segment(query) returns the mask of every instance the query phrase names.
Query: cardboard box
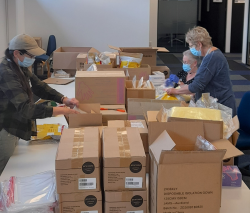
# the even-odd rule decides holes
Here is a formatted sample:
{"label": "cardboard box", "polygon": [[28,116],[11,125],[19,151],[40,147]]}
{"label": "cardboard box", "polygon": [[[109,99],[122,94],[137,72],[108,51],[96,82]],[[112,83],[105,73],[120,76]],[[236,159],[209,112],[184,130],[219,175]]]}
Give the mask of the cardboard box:
{"label": "cardboard box", "polygon": [[141,119],[145,119],[145,113],[148,111],[159,111],[162,107],[163,106],[168,109],[175,106],[180,106],[182,102],[178,101],[159,100],[151,99],[132,98],[129,98],[128,100],[127,109],[129,120],[136,120],[137,118]]}
{"label": "cardboard box", "polygon": [[86,128],[70,129],[64,129],[61,138],[58,148],[56,158],[55,167],[56,173],[57,193],[67,193],[87,191],[101,191],[100,180],[100,165],[101,147],[99,131],[98,127],[84,127]]}
{"label": "cardboard box", "polygon": [[[107,127],[108,121],[113,120],[127,120],[127,114],[126,110],[125,105],[101,105],[101,108],[110,109],[108,110],[101,110],[103,125],[106,125]],[[114,109],[121,109],[126,111],[124,112],[117,111],[115,110],[111,110]]]}
{"label": "cardboard box", "polygon": [[149,153],[146,153],[146,173],[150,173],[150,157]]}
{"label": "cardboard box", "polygon": [[132,80],[134,77],[135,75],[137,80],[141,80],[140,79],[142,76],[144,80],[149,80],[149,75],[151,75],[151,67],[147,64],[140,64],[142,65],[138,68],[125,68],[129,75],[128,80]]}
{"label": "cardboard box", "polygon": [[102,71],[88,72],[76,71],[75,95],[76,99],[78,99],[80,103],[95,103],[115,105],[125,104],[125,76],[123,71],[116,71],[110,72]]}
{"label": "cardboard box", "polygon": [[152,75],[154,71],[159,71],[163,73],[164,73],[165,77],[165,79],[169,78],[171,72],[169,68],[166,66],[151,66],[151,73]]}
{"label": "cardboard box", "polygon": [[141,138],[138,129],[129,127],[125,128],[118,128],[106,127],[103,132],[103,160],[104,190],[107,191],[116,191],[131,190],[135,191],[140,190],[146,190],[146,158]]}
{"label": "cardboard box", "polygon": [[105,202],[104,206],[105,210],[103,210],[107,213],[115,212],[124,213],[130,213],[134,212],[135,213],[147,213],[147,191],[131,191],[133,192],[125,191],[120,191],[118,192],[114,191],[115,192],[110,191],[106,191],[105,194]]}
{"label": "cardboard box", "polygon": [[102,213],[102,193],[100,192],[81,192],[79,193],[59,194],[59,201],[58,199],[60,213],[68,213],[70,209],[70,213],[89,212]]}
{"label": "cardboard box", "polygon": [[99,53],[99,51],[94,48],[90,47],[60,47],[53,52],[53,69],[74,70],[76,70],[76,60],[77,56],[79,53],[83,53],[87,54],[89,52],[95,52]]}
{"label": "cardboard box", "polygon": [[237,166],[223,166],[223,171],[222,182],[222,186],[228,186],[237,187],[241,187],[242,183],[242,175],[240,171]]}
{"label": "cardboard box", "polygon": [[[152,88],[153,89],[143,88],[133,88],[133,85],[132,80],[127,80],[126,83],[126,100],[130,98],[134,98],[147,99],[155,99],[155,88],[151,81],[150,83]],[[139,80],[137,80],[136,83],[136,87],[138,86]]]}
{"label": "cardboard box", "polygon": [[90,126],[102,126],[102,115],[100,112],[100,104],[79,104],[79,109],[86,112],[86,114],[70,114],[69,116],[65,116],[66,119],[70,128],[74,128]]}
{"label": "cardboard box", "polygon": [[[178,123],[173,122],[170,124],[175,125],[175,129],[168,129],[163,131],[150,147],[151,166],[150,169],[150,213],[161,213],[174,210],[178,212],[189,213],[189,212],[196,213],[220,213],[222,180],[222,160],[228,158],[236,156],[239,152],[229,141],[217,142],[212,144],[216,147],[216,150],[202,151],[194,151],[197,135],[204,136],[204,130],[201,126],[191,122],[187,123],[185,128],[180,126]],[[226,150],[231,150],[233,148],[233,152]],[[220,143],[220,147],[216,146]],[[171,149],[175,148],[175,152]]]}
{"label": "cardboard box", "polygon": [[156,47],[121,47],[117,47],[109,45],[109,48],[116,50],[120,52],[135,53],[142,53],[143,55],[142,61],[141,64],[147,64],[151,66],[156,66],[156,60],[157,52],[169,52],[166,48]]}
{"label": "cardboard box", "polygon": [[116,128],[129,127],[138,128],[143,144],[144,149],[147,154],[149,152],[148,137],[148,130],[147,125],[145,121],[146,120],[123,120],[125,121],[120,120],[116,120],[112,121],[108,121],[108,127],[118,127]]}

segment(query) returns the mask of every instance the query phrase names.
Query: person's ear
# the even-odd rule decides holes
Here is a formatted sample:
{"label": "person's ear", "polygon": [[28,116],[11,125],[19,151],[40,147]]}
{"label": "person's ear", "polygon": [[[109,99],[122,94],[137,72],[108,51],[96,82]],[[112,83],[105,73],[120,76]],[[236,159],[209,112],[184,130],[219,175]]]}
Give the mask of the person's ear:
{"label": "person's ear", "polygon": [[20,52],[18,50],[14,50],[13,54],[15,58],[19,58],[20,54]]}

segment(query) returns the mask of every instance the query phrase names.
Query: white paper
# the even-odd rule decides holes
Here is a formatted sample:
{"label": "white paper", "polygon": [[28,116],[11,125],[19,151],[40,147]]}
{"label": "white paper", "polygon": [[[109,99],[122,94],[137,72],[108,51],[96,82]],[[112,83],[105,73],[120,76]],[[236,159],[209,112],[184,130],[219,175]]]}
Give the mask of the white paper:
{"label": "white paper", "polygon": [[141,177],[126,177],[125,180],[125,188],[142,188],[142,186],[143,178]]}
{"label": "white paper", "polygon": [[90,189],[96,189],[96,178],[79,178],[78,181],[78,188],[79,190]]}
{"label": "white paper", "polygon": [[144,128],[143,124],[141,122],[137,122],[133,123],[131,121],[131,127],[140,128]]}

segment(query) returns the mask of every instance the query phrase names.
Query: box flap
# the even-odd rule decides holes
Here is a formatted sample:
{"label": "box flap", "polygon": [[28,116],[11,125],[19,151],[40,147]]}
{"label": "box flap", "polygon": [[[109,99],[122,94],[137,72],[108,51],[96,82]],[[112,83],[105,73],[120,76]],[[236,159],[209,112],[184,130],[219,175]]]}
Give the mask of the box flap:
{"label": "box flap", "polygon": [[147,122],[156,122],[157,121],[157,117],[156,119],[158,112],[159,111],[147,111],[147,115],[146,116]]}
{"label": "box flap", "polygon": [[119,51],[121,50],[119,49],[121,48],[117,47],[111,45],[108,45],[109,48],[112,49]]}
{"label": "box flap", "polygon": [[200,163],[221,163],[226,152],[226,150],[217,150],[213,151],[212,150],[208,151],[162,151],[159,164],[179,164]]}
{"label": "box flap", "polygon": [[234,157],[241,156],[239,155],[244,155],[244,153],[239,150],[229,141],[225,139],[220,139],[222,140],[219,140],[211,142],[217,149],[225,149],[226,151],[226,153],[223,159],[223,160],[228,159]]}
{"label": "box flap", "polygon": [[84,111],[88,113],[91,113],[92,110],[94,113],[100,113],[100,104],[98,103],[92,103],[90,104],[79,104],[79,108]]}
{"label": "box flap", "polygon": [[74,79],[65,79],[53,78],[49,78],[42,81],[48,84],[51,84],[64,85],[68,84],[74,81]]}
{"label": "box flap", "polygon": [[108,127],[116,127],[120,128],[125,127],[125,125],[126,121],[124,120],[108,120]]}
{"label": "box flap", "polygon": [[158,53],[159,52],[169,52],[169,50],[168,50],[164,47],[152,47],[152,49],[156,49]]}
{"label": "box flap", "polygon": [[238,121],[238,116],[236,116],[238,115],[234,116],[232,120],[233,120],[234,128],[231,132],[232,134],[240,128],[239,119]]}
{"label": "box flap", "polygon": [[169,135],[165,129],[161,134],[155,141],[153,144],[149,146],[149,148],[154,157],[158,164],[160,163],[160,159],[162,151],[166,150],[167,151],[172,150],[176,145],[172,139]]}
{"label": "box flap", "polygon": [[86,77],[84,78],[89,77],[91,78],[92,77],[96,78],[101,77],[107,78],[105,77],[122,77],[126,78],[125,77],[124,71],[111,71],[113,72],[107,71],[100,71],[90,72],[78,71],[77,70],[75,78],[76,77],[77,78]]}

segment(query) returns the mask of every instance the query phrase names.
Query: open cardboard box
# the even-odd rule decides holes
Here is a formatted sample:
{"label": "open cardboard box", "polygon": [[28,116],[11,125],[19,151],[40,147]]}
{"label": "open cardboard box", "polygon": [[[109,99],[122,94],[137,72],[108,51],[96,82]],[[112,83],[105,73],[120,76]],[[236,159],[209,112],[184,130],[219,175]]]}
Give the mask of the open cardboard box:
{"label": "open cardboard box", "polygon": [[89,72],[77,71],[75,81],[75,95],[76,99],[78,99],[80,103],[95,103],[115,105],[125,105],[125,76],[124,71],[101,71]]}
{"label": "open cardboard box", "polygon": [[135,75],[138,81],[142,76],[144,80],[149,80],[149,75],[151,75],[151,67],[147,64],[140,64],[142,65],[138,68],[122,68],[126,70],[126,74],[128,71],[128,75],[129,75],[127,80],[132,80]]}
{"label": "open cardboard box", "polygon": [[70,128],[74,128],[90,126],[102,126],[102,115],[100,112],[100,104],[79,104],[79,109],[87,113],[85,114],[70,114],[69,116],[65,116],[66,119]]}
{"label": "open cardboard box", "polygon": [[87,54],[89,52],[94,52],[99,53],[99,51],[92,47],[60,47],[54,51],[53,54],[53,69],[58,70],[56,69],[71,70],[76,70],[76,62],[77,56],[79,53],[83,53]]}
{"label": "open cardboard box", "polygon": [[[127,80],[126,83],[126,101],[129,98],[136,98],[151,99],[155,99],[155,88],[151,81],[150,84],[152,88],[133,88],[133,84],[132,80]],[[136,82],[136,87],[138,87],[139,81],[138,79]],[[142,82],[145,83],[145,82],[146,81]]]}
{"label": "open cardboard box", "polygon": [[[107,125],[108,123],[108,121],[115,120],[127,120],[127,114],[126,110],[125,105],[101,105],[101,108],[105,108],[110,110],[101,110],[103,125]],[[125,110],[125,112],[121,112],[114,109],[118,109]]]}
{"label": "open cardboard box", "polygon": [[181,106],[182,102],[180,101],[159,100],[153,99],[132,98],[131,98],[128,98],[127,108],[128,116],[128,120],[130,120],[145,119],[144,112],[149,111],[159,111],[162,107],[163,106],[168,109],[175,106]]}
{"label": "open cardboard box", "polygon": [[[220,213],[222,181],[222,160],[223,160],[244,154],[237,149],[227,140],[219,140],[211,142],[218,150],[200,151],[194,151],[194,148],[196,141],[198,135],[205,136],[205,131],[203,126],[196,122],[171,122],[171,125],[167,126],[158,136],[153,142],[150,147],[151,166],[150,169],[150,193],[151,213],[164,212],[165,203],[168,202],[167,207],[180,212],[205,213]],[[181,199],[187,203],[184,204],[177,201]],[[188,206],[187,208],[183,208],[183,206]]]}
{"label": "open cardboard box", "polygon": [[112,49],[117,50],[119,52],[137,53],[142,53],[143,55],[142,61],[141,64],[147,64],[151,66],[156,66],[156,56],[157,52],[169,52],[166,48],[158,47],[121,47],[117,47],[109,45],[109,48]]}

